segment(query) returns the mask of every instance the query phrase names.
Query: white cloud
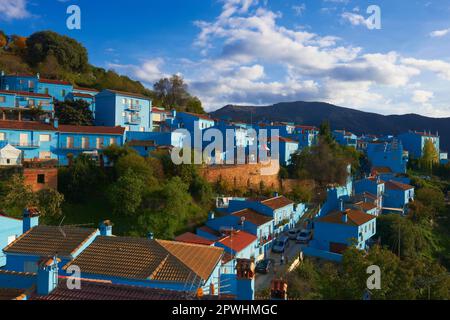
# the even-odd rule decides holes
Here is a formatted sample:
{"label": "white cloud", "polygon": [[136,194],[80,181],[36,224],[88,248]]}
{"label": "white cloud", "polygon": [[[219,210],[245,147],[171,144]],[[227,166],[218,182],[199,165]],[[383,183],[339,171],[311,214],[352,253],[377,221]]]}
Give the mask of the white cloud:
{"label": "white cloud", "polygon": [[432,72],[436,74],[440,77],[446,80],[450,80],[450,63],[440,60],[429,60],[410,58],[404,58],[402,61],[403,64],[414,67],[424,70]]}
{"label": "white cloud", "polygon": [[415,90],[413,93],[412,101],[416,103],[422,104],[426,104],[427,103],[434,97],[434,93],[430,91],[422,90]]}
{"label": "white cloud", "polygon": [[293,12],[294,10],[295,15],[300,16],[304,13],[306,9],[306,5],[303,3],[299,5],[296,5],[292,6]]}
{"label": "white cloud", "polygon": [[27,9],[27,1],[25,0],[0,0],[0,19],[7,20],[22,19],[27,18],[31,16],[30,12]]}
{"label": "white cloud", "polygon": [[165,61],[161,58],[154,58],[156,59],[147,60],[143,62],[140,66],[132,65],[124,65],[116,63],[109,63],[108,67],[121,72],[131,75],[138,80],[143,82],[152,87],[153,83],[162,78],[169,76],[160,70]]}
{"label": "white cloud", "polygon": [[438,30],[431,32],[430,35],[432,37],[443,37],[450,33],[450,28],[446,29],[440,30]]}
{"label": "white cloud", "polygon": [[359,14],[350,12],[345,12],[340,16],[346,21],[347,21],[354,26],[362,26],[369,27],[369,20],[366,19],[366,18]]}

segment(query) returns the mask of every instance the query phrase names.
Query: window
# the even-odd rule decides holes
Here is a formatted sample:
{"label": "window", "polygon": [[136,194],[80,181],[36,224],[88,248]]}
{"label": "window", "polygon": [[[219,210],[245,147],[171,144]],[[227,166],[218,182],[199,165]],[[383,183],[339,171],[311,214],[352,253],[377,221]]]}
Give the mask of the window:
{"label": "window", "polygon": [[96,138],[96,148],[98,149],[102,149],[104,146],[104,139],[102,138]]}
{"label": "window", "polygon": [[126,117],[126,112],[124,112],[126,111],[122,112],[122,116],[125,117]]}
{"label": "window", "polygon": [[34,83],[31,79],[30,81],[29,79],[28,84],[29,89],[33,89],[34,87]]}
{"label": "window", "polygon": [[66,95],[66,90],[62,90],[61,93],[62,97],[65,97]]}
{"label": "window", "polygon": [[0,103],[2,103],[6,102],[6,98],[4,96],[0,96]]}
{"label": "window", "polygon": [[110,145],[116,145],[117,143],[117,139],[115,138],[110,138]]}
{"label": "window", "polygon": [[37,183],[40,184],[45,184],[45,174],[38,174],[37,177]]}
{"label": "window", "polygon": [[0,141],[2,141],[6,140],[6,134],[4,132],[0,132]]}
{"label": "window", "polygon": [[28,134],[24,133],[26,134],[20,134],[19,139],[19,145],[22,146],[27,146],[28,144]]}
{"label": "window", "polygon": [[45,94],[48,95],[49,93],[49,88],[45,88]]}
{"label": "window", "polygon": [[145,131],[145,127],[140,127],[140,132],[144,132]]}
{"label": "window", "polygon": [[82,137],[81,141],[82,143],[82,148],[85,149],[89,149],[89,138],[85,137]]}
{"label": "window", "polygon": [[47,134],[41,134],[40,137],[40,142],[50,142],[51,140],[51,135]]}
{"label": "window", "polygon": [[47,151],[43,151],[39,153],[39,158],[42,159],[51,159],[51,152]]}
{"label": "window", "polygon": [[28,106],[33,107],[35,106],[35,100],[30,99],[29,101],[28,99]]}
{"label": "window", "polygon": [[68,149],[73,148],[74,144],[74,138],[72,137],[67,137],[66,142],[66,146]]}

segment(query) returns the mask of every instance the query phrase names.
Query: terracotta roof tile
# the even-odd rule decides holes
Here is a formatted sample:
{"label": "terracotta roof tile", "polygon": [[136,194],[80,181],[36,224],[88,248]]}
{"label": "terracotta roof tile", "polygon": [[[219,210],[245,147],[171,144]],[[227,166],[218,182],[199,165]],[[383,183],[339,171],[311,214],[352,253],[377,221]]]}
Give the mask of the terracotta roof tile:
{"label": "terracotta roof tile", "polygon": [[12,91],[0,90],[0,93],[3,94],[12,94],[16,95],[23,96],[37,97],[50,99],[52,98],[50,95],[46,94],[35,93],[23,91]]}
{"label": "terracotta roof tile", "polygon": [[144,95],[136,93],[132,93],[123,91],[108,89],[105,90],[116,94],[126,96],[138,98],[147,100],[151,100],[149,99],[151,98]]}
{"label": "terracotta roof tile", "polygon": [[76,86],[75,85],[74,90],[83,91],[85,91],[97,93],[99,92],[99,90],[90,88]]}
{"label": "terracotta roof tile", "polygon": [[69,82],[60,80],[56,80],[40,78],[39,81],[41,83],[53,84],[62,85],[68,85],[66,86],[73,85]]}
{"label": "terracotta roof tile", "polygon": [[255,235],[242,231],[236,231],[231,234],[231,235],[219,240],[220,243],[236,252],[239,252],[243,250],[252,244],[257,238]]}
{"label": "terracotta roof tile", "polygon": [[248,221],[256,225],[256,226],[260,226],[265,224],[268,223],[273,220],[273,218],[260,214],[257,212],[251,209],[246,209],[239,211],[238,211],[231,214],[238,217],[244,217],[246,222],[247,221]]}
{"label": "terracotta roof tile", "polygon": [[64,269],[73,264],[79,266],[84,273],[132,279],[151,280],[171,282],[190,282],[208,279],[221,258],[223,250],[218,248],[206,246],[140,238],[114,237],[106,237],[100,236],[70,264],[66,265]]}
{"label": "terracotta roof tile", "polygon": [[373,210],[377,208],[377,205],[376,205],[372,203],[365,202],[362,202],[355,204],[360,207],[365,211],[369,211]]}
{"label": "terracotta roof tile", "polygon": [[197,298],[192,295],[185,292],[164,290],[160,289],[123,285],[114,284],[103,282],[99,282],[84,280],[81,281],[81,290],[72,290],[68,289],[65,279],[61,279],[56,289],[50,294],[45,296],[41,296],[36,294],[31,295],[30,300],[53,301],[108,301],[147,300],[193,300]]}
{"label": "terracotta roof tile", "polygon": [[386,189],[397,190],[407,191],[408,190],[414,189],[414,186],[409,185],[405,184],[392,180],[386,183]]}
{"label": "terracotta roof tile", "polygon": [[32,254],[42,256],[52,256],[56,254],[61,257],[71,257],[83,244],[94,236],[98,230],[90,228],[79,228],[63,226],[62,227],[54,226],[47,226],[41,225],[31,229],[13,242],[4,249],[4,252],[9,253]]}
{"label": "terracotta roof tile", "polygon": [[86,98],[93,99],[94,97],[94,96],[90,94],[78,93],[75,92],[71,94],[75,97],[84,98]]}
{"label": "terracotta roof tile", "polygon": [[15,300],[20,300],[20,297],[27,291],[24,289],[16,289],[4,288],[0,288],[0,301]]}
{"label": "terracotta roof tile", "polygon": [[153,140],[132,140],[126,143],[129,144],[127,145],[134,147],[155,147],[156,145],[155,141]]}
{"label": "terracotta roof tile", "polygon": [[190,232],[187,232],[175,238],[175,241],[180,242],[195,244],[205,245],[209,246],[213,244],[215,242],[202,237]]}
{"label": "terracotta roof tile", "polygon": [[377,172],[379,174],[393,173],[393,171],[388,167],[373,167],[372,170],[372,172]]}
{"label": "terracotta roof tile", "polygon": [[183,113],[191,115],[197,117],[201,119],[212,121],[214,121],[214,119],[213,119],[207,115],[202,114],[198,114],[184,111],[185,112],[181,112],[179,113]]}
{"label": "terracotta roof tile", "polygon": [[114,127],[91,126],[85,126],[63,125],[59,125],[58,129],[56,129],[60,132],[71,133],[83,133],[102,134],[119,135],[123,135],[125,131],[125,128],[120,126]]}
{"label": "terracotta roof tile", "polygon": [[294,204],[294,202],[287,198],[283,196],[278,196],[280,197],[276,197],[269,199],[261,201],[261,203],[269,207],[274,210],[282,208],[292,204]]}
{"label": "terracotta roof tile", "polygon": [[[337,212],[331,213],[324,217],[318,219],[319,222],[348,225],[351,226],[359,226],[364,224],[372,220],[376,219],[376,216],[370,215],[358,210],[347,210],[344,212]],[[342,216],[346,213],[348,218],[346,224],[344,221]]]}

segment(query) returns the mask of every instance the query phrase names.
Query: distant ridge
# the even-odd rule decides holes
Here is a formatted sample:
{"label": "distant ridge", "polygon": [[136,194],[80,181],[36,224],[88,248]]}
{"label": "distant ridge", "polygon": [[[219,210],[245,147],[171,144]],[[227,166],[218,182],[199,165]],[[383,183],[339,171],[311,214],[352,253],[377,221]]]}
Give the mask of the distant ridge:
{"label": "distant ridge", "polygon": [[353,109],[341,107],[326,103],[318,102],[300,102],[280,103],[269,106],[258,107],[254,106],[242,106],[228,105],[210,114],[212,117],[237,121],[253,122],[254,123],[265,120],[270,121],[293,122],[300,124],[312,125],[319,126],[325,120],[329,121],[333,129],[345,129],[356,134],[397,134],[411,130],[430,131],[434,133],[438,132],[441,137],[441,149],[445,151],[450,151],[450,118],[433,118],[421,116],[416,114],[396,115],[392,115],[386,116],[374,113],[365,112]]}

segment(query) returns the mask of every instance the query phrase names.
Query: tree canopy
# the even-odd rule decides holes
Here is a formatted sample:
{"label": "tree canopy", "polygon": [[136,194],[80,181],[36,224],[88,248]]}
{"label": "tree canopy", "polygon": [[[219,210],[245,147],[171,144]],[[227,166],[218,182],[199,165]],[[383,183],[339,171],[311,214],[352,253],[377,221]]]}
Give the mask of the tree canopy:
{"label": "tree canopy", "polygon": [[73,101],[67,100],[63,102],[58,101],[55,105],[55,114],[61,124],[72,125],[85,126],[89,126],[93,125],[94,119],[93,113],[89,107],[89,103],[83,100],[77,100]]}

